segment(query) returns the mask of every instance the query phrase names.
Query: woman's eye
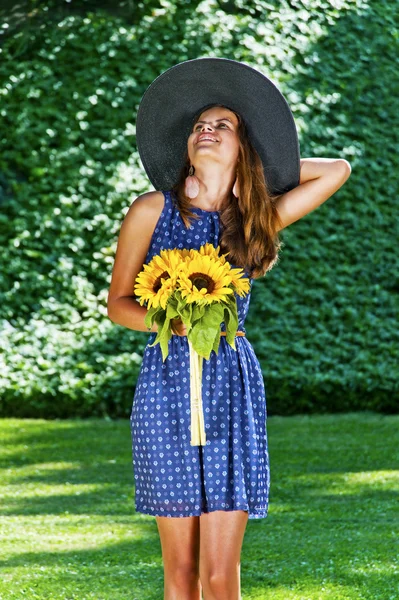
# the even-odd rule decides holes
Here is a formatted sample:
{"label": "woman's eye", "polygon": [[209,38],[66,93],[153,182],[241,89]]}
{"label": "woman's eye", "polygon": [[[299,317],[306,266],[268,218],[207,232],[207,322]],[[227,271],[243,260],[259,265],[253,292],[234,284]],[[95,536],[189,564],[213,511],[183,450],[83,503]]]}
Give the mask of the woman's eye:
{"label": "woman's eye", "polygon": [[[201,125],[198,125],[194,126],[194,131],[197,131],[199,127],[200,129],[201,127]],[[226,123],[221,123],[217,126],[222,127],[220,126],[228,127]]]}

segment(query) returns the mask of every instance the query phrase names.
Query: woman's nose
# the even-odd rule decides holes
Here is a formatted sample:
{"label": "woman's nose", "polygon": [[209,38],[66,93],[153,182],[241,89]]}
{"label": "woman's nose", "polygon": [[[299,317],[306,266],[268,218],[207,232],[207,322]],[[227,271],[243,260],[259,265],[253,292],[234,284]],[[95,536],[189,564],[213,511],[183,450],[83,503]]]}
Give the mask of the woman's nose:
{"label": "woman's nose", "polygon": [[201,129],[201,131],[204,131],[204,129],[206,130],[207,128],[211,130],[213,129],[211,125],[209,124],[204,124]]}

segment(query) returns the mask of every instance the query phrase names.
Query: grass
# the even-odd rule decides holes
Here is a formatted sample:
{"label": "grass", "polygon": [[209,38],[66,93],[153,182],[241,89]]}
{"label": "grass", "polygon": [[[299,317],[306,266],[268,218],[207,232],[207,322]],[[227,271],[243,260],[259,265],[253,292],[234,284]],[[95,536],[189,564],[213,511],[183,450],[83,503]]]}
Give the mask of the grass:
{"label": "grass", "polygon": [[[108,421],[98,419],[55,421],[23,419],[2,419],[0,423],[2,476],[1,481],[0,599],[163,600],[163,571],[159,538],[154,517],[135,513],[129,420]],[[241,574],[243,600],[302,600],[335,599],[397,600],[399,596],[399,474],[398,417],[359,413],[346,415],[271,417],[268,421],[269,447],[271,459],[271,492],[269,518],[248,522],[242,551]]]}

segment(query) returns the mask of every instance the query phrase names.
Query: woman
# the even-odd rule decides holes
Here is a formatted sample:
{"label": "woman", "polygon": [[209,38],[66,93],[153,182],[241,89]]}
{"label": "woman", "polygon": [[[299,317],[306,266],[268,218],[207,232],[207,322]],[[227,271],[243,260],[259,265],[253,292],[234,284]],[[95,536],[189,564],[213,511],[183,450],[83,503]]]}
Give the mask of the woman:
{"label": "woman", "polygon": [[[235,61],[208,58],[184,62],[165,72],[152,83],[141,101],[137,121],[137,143],[144,166],[156,190],[140,195],[132,204],[121,226],[108,300],[108,314],[112,321],[135,330],[147,331],[144,320],[147,310],[134,299],[134,280],[144,265],[163,248],[182,247],[198,248],[207,242],[219,244],[233,266],[241,266],[251,280],[265,274],[278,259],[278,232],[316,208],[342,186],[351,173],[350,165],[345,159],[299,159],[299,147],[293,120],[284,98],[270,80],[248,66]],[[240,600],[240,554],[248,518],[263,518],[267,516],[269,484],[265,394],[260,365],[245,334],[244,322],[251,294],[237,300],[240,332],[234,352],[222,336],[217,357],[213,351],[208,362],[204,360],[202,388],[207,445],[190,447],[188,353],[187,330],[181,321],[175,320],[167,360],[163,364],[159,346],[149,347],[156,335],[151,333],[136,387],[131,416],[137,511],[155,516],[160,536],[164,569],[164,600],[200,600],[202,590],[204,600]]]}

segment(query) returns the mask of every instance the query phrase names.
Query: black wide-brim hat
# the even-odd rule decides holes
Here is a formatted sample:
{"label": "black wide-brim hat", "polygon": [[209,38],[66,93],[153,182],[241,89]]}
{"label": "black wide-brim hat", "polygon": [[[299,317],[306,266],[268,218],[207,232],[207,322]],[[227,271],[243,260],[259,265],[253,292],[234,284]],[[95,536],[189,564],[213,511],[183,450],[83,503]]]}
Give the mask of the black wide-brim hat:
{"label": "black wide-brim hat", "polygon": [[136,123],[136,137],[139,154],[148,177],[156,190],[169,190],[177,183],[184,161],[188,138],[192,130],[194,116],[203,108],[213,104],[222,104],[239,114],[246,126],[251,142],[261,158],[267,183],[271,192],[281,194],[299,185],[300,155],[298,136],[293,116],[286,100],[274,83],[262,73],[244,63],[224,58],[206,57],[186,61],[171,67],[156,78],[145,91],[139,106]]}

